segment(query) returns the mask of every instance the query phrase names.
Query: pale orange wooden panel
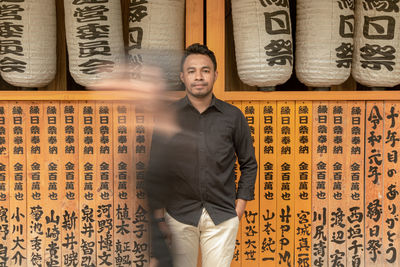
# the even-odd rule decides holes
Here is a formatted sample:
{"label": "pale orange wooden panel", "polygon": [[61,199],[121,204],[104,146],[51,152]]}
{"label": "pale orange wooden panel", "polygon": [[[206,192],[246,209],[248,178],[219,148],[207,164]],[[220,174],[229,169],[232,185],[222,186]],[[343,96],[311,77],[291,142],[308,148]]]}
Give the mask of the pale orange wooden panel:
{"label": "pale orange wooden panel", "polygon": [[260,101],[260,146],[259,150],[260,156],[259,164],[260,190],[260,264],[267,264],[274,267],[277,263],[276,253],[278,245],[277,230],[278,232],[277,224],[278,216],[277,203],[278,199],[277,190],[278,185],[277,166],[278,145],[277,134],[278,129],[277,126],[277,106],[275,101]]}
{"label": "pale orange wooden panel", "polygon": [[[248,202],[242,220],[242,266],[258,266],[260,261],[259,248],[260,244],[259,235],[260,231],[259,216],[259,176],[257,173],[257,179],[255,185],[255,192],[254,190],[255,199]],[[259,109],[259,103],[256,101],[249,101],[245,102],[242,102],[242,111],[249,125],[255,151],[257,162],[259,159],[259,130],[260,126],[259,119],[260,114]]]}
{"label": "pale orange wooden panel", "polygon": [[329,264],[333,264],[337,262],[342,265],[346,264],[346,217],[348,208],[346,199],[350,196],[344,194],[346,185],[345,180],[348,177],[347,172],[346,158],[350,155],[345,154],[345,148],[348,146],[345,129],[348,127],[346,118],[347,118],[347,102],[331,101],[329,102],[328,123],[328,139],[327,144],[329,160],[328,165],[329,186],[327,189],[329,193],[329,205],[328,212],[329,216],[328,241],[329,242],[328,249],[329,253],[328,258]]}
{"label": "pale orange wooden panel", "polygon": [[400,125],[398,116],[400,112],[400,103],[397,101],[385,101],[384,106],[384,129],[382,139],[384,142],[383,167],[383,198],[383,212],[382,216],[383,220],[382,239],[383,237],[382,247],[384,266],[400,266],[399,252],[400,246],[398,234],[400,230],[400,225],[398,219],[398,214],[396,210],[399,208],[399,198],[398,193],[400,184],[399,180],[400,172],[399,174],[398,164],[395,159],[395,156],[400,152],[399,147],[399,135]]}
{"label": "pale orange wooden panel", "polygon": [[[44,133],[45,129],[44,122],[43,104],[40,102],[29,102],[29,108],[27,114],[27,136],[26,140],[27,164],[27,225],[30,230],[27,234],[28,242],[27,252],[28,260],[35,263],[44,265],[44,255],[45,249],[44,245],[45,237],[45,233],[44,229],[45,225],[45,216],[40,213],[43,213],[47,203],[46,186],[45,166],[44,162],[46,153],[44,147],[45,142]],[[33,240],[40,240],[40,243],[33,242]]]}
{"label": "pale orange wooden panel", "polygon": [[328,137],[328,111],[329,103],[326,101],[313,101],[313,130],[312,149],[312,212],[312,243],[313,250],[311,262],[317,262],[324,266],[328,266],[328,244],[327,240],[328,236],[328,207],[329,209],[328,196],[329,181],[328,170],[328,163],[329,159],[327,147]]}
{"label": "pale orange wooden panel", "polygon": [[[1,101],[0,104],[0,149],[0,209],[0,246],[2,250],[6,248],[8,250],[11,243],[10,234],[9,230],[11,226],[10,221],[11,217],[10,208],[10,173],[10,167],[9,160],[10,152],[9,148],[10,136],[10,124],[11,118],[9,104],[5,101]],[[0,262],[3,266],[7,266],[9,261],[9,253],[4,257],[0,258]]]}
{"label": "pale orange wooden panel", "polygon": [[364,153],[365,151],[364,146],[365,142],[364,138],[365,134],[365,101],[349,101],[348,104],[346,135],[347,143],[346,151],[347,167],[347,176],[345,190],[347,198],[347,217],[346,232],[348,233],[347,238],[347,266],[351,266],[358,263],[360,267],[364,266],[365,261],[364,257],[365,251],[364,236],[365,238],[364,225],[365,208],[364,201]]}
{"label": "pale orange wooden panel", "polygon": [[295,228],[294,230],[295,220],[294,216],[295,208],[295,176],[295,160],[294,156],[295,146],[295,101],[279,101],[277,104],[277,139],[277,151],[278,155],[277,160],[277,175],[278,179],[277,188],[277,195],[278,199],[277,206],[278,217],[277,224],[277,237],[278,241],[277,252],[277,263],[281,266],[293,266],[295,254],[294,248],[295,240]]}
{"label": "pale orange wooden panel", "polygon": [[129,103],[119,102],[113,102],[113,128],[114,178],[114,248],[115,246],[114,262],[120,262],[120,266],[129,266],[132,259],[132,253],[127,247],[133,247],[133,226],[130,221],[132,217],[135,203],[135,190],[133,152],[133,140],[135,135],[134,120],[134,109]]}
{"label": "pale orange wooden panel", "polygon": [[312,214],[311,203],[311,178],[312,156],[312,136],[313,132],[312,117],[312,102],[304,102],[296,101],[295,142],[295,194],[295,228],[295,253],[294,266],[311,266],[311,253],[312,249],[311,238],[311,218]]}
{"label": "pale orange wooden panel", "polygon": [[[134,161],[135,167],[134,165],[135,174],[134,172],[135,190],[136,198],[134,210],[132,215],[133,229],[134,236],[133,241],[135,245],[133,251],[132,262],[138,265],[143,264],[143,266],[148,266],[150,258],[149,257],[149,243],[150,239],[149,232],[149,211],[147,203],[147,198],[144,186],[144,173],[148,163],[152,134],[153,120],[153,116],[144,112],[136,106],[134,119],[135,131],[135,138],[133,144]],[[140,247],[135,247],[136,246],[142,246]]]}
{"label": "pale orange wooden panel", "polygon": [[11,120],[9,126],[10,139],[9,146],[10,155],[9,159],[10,173],[10,241],[8,248],[10,252],[9,257],[9,262],[7,266],[26,266],[27,264],[27,209],[26,205],[27,201],[27,192],[26,187],[27,183],[26,178],[26,173],[27,169],[26,162],[26,125],[28,104],[22,102],[14,101],[9,104]]}
{"label": "pale orange wooden panel", "polygon": [[365,192],[369,192],[365,196],[365,242],[366,246],[365,257],[365,266],[383,266],[383,252],[382,248],[383,228],[382,208],[383,202],[383,166],[384,114],[384,106],[383,101],[368,101],[366,105],[366,118],[365,147],[366,151],[365,162]]}
{"label": "pale orange wooden panel", "polygon": [[64,194],[61,195],[62,202],[61,207],[61,212],[62,216],[61,223],[62,229],[61,233],[62,249],[62,266],[67,266],[75,256],[79,259],[80,249],[78,245],[80,239],[79,202],[79,178],[78,174],[79,160],[79,139],[78,135],[79,127],[79,105],[77,101],[62,101],[60,104],[60,142],[59,151],[61,156],[59,172],[61,177],[60,182],[60,188],[63,188]]}
{"label": "pale orange wooden panel", "polygon": [[59,101],[50,101],[43,103],[43,112],[44,120],[43,127],[40,135],[44,142],[43,151],[43,161],[44,187],[43,207],[45,223],[43,230],[44,230],[45,234],[43,243],[45,251],[44,255],[45,265],[50,265],[55,262],[59,262],[62,257],[61,250],[61,240],[59,236],[61,232],[61,227],[62,209],[60,208],[62,203],[62,198],[65,194],[65,189],[60,187],[60,181],[62,178],[60,175],[60,165],[61,159],[60,148],[60,140],[61,136],[60,131],[60,120],[61,118],[60,105]]}
{"label": "pale orange wooden panel", "polygon": [[114,262],[113,252],[114,254],[113,240],[114,232],[113,227],[115,227],[114,222],[113,196],[114,192],[113,187],[113,179],[114,175],[113,168],[113,112],[112,103],[104,101],[97,101],[95,105],[94,138],[94,148],[96,156],[95,174],[95,178],[93,182],[95,196],[94,196],[96,211],[95,209],[96,239],[97,261],[98,265],[103,265],[112,266]]}
{"label": "pale orange wooden panel", "polygon": [[81,101],[79,104],[79,124],[78,128],[79,148],[79,208],[80,212],[78,217],[80,230],[80,238],[78,244],[80,248],[79,261],[80,263],[93,264],[96,266],[97,253],[96,248],[96,236],[97,228],[95,218],[96,213],[95,198],[94,179],[97,179],[95,169],[96,163],[96,155],[97,151],[94,148],[94,139],[95,113],[96,107],[94,101]]}

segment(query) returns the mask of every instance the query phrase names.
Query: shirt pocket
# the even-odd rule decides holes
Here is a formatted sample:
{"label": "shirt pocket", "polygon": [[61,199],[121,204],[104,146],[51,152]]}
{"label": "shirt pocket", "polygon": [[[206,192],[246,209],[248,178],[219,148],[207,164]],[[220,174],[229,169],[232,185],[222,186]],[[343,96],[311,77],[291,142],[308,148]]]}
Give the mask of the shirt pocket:
{"label": "shirt pocket", "polygon": [[233,138],[233,127],[225,124],[220,124],[222,125],[217,125],[212,128],[209,135],[207,137],[207,148],[209,152],[210,157],[218,163],[224,162],[227,158],[231,158],[234,153]]}

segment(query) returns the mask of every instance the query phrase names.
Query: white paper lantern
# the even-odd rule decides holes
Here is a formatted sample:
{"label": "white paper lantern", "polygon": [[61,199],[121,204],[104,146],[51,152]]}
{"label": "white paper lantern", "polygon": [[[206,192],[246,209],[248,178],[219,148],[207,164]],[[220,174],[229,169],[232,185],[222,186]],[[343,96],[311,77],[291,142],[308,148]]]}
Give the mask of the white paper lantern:
{"label": "white paper lantern", "polygon": [[87,86],[96,82],[101,79],[110,77],[117,70],[116,66],[124,62],[124,49],[121,10],[120,0],[87,1],[77,0],[64,0],[67,47],[68,45],[69,66],[70,72],[75,81],[83,86]]}
{"label": "white paper lantern", "polygon": [[400,84],[400,18],[399,3],[394,1],[385,1],[381,0],[371,1],[361,0],[356,2],[356,19],[355,40],[352,73],[355,80],[364,85],[372,87],[391,87]]}
{"label": "white paper lantern", "polygon": [[56,9],[54,0],[26,0],[24,1],[13,1],[12,5],[9,3],[3,3],[0,7],[0,69],[2,78],[7,82],[15,86],[26,87],[41,87],[47,85],[54,79],[56,72]]}
{"label": "white paper lantern", "polygon": [[289,79],[292,73],[293,57],[293,53],[291,31],[291,23],[289,9],[289,1],[232,0],[232,13],[236,58],[238,74],[241,81],[248,85],[260,87],[269,87],[284,83]]}
{"label": "white paper lantern", "polygon": [[139,70],[143,64],[156,65],[162,67],[169,82],[169,86],[176,87],[179,85],[179,78],[181,54],[184,48],[184,29],[185,0],[161,0],[143,1],[131,0],[130,4],[129,27],[129,52],[130,63]]}
{"label": "white paper lantern", "polygon": [[296,61],[295,65],[297,78],[303,83],[308,86],[317,87],[328,87],[341,84],[347,80],[350,74],[353,48],[354,18],[354,4],[353,0],[297,0],[297,7],[296,30]]}

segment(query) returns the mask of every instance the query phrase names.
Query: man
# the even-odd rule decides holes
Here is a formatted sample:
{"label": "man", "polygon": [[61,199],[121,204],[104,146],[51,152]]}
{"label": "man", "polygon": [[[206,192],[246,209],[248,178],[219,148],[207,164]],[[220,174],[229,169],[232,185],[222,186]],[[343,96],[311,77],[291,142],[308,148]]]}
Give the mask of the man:
{"label": "man", "polygon": [[[213,86],[217,78],[217,65],[214,53],[204,45],[194,44],[185,49],[180,77],[186,88],[186,97],[172,105],[178,130],[172,134],[162,134],[156,130],[153,139],[149,172],[147,179],[150,206],[154,212],[154,220],[166,237],[171,236],[171,250],[175,267],[196,267],[198,248],[201,247],[203,266],[212,267],[230,266],[233,256],[239,221],[244,212],[247,201],[254,199],[254,187],[257,170],[257,165],[250,133],[246,120],[239,109],[216,98],[212,93]],[[239,163],[241,174],[236,191],[234,172],[236,155]]]}

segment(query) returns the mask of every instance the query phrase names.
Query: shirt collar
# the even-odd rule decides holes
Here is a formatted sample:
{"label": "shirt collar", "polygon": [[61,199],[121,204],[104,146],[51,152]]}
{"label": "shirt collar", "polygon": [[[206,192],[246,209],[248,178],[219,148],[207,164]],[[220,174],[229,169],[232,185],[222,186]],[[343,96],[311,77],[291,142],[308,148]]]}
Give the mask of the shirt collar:
{"label": "shirt collar", "polygon": [[[215,107],[217,111],[223,112],[223,109],[221,104],[221,100],[217,99],[213,93],[210,105],[208,108],[213,107]],[[177,107],[178,109],[182,109],[188,106],[189,106],[193,107],[187,95],[184,98],[180,99],[177,103]]]}

